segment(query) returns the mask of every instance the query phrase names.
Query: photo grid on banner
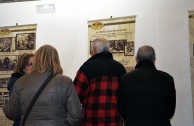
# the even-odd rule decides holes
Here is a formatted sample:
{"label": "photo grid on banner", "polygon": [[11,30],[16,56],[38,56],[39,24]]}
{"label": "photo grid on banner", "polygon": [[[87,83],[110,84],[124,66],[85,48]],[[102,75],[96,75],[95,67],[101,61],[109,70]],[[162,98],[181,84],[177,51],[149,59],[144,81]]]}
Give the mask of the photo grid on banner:
{"label": "photo grid on banner", "polygon": [[12,126],[13,123],[14,122],[8,119],[7,119],[3,112],[3,107],[9,99],[9,92],[7,89],[8,84],[7,83],[13,72],[15,66],[19,57],[24,53],[34,53],[36,48],[36,33],[37,25],[35,24],[30,24],[28,25],[24,25],[8,26],[0,27],[0,126]]}
{"label": "photo grid on banner", "polygon": [[126,17],[120,17],[116,18],[104,19],[94,20],[88,21],[88,34],[89,56],[90,54],[91,42],[95,39],[99,37],[101,37],[105,38],[109,41],[110,47],[110,51],[112,52],[113,56],[113,58],[122,64],[123,64],[127,71],[134,69],[135,63],[135,54],[134,56],[135,50],[135,22],[136,16],[130,16]]}

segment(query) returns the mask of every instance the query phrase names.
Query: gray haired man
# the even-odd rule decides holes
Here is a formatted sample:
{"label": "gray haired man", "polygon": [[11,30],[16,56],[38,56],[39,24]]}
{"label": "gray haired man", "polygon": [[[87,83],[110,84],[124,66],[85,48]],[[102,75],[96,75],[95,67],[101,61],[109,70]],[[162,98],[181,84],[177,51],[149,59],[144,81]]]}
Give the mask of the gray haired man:
{"label": "gray haired man", "polygon": [[92,57],[83,64],[78,71],[75,79],[74,82],[76,89],[77,92],[84,109],[84,117],[83,121],[82,126],[118,126],[121,122],[121,118],[117,109],[117,93],[119,86],[119,81],[120,77],[126,73],[126,71],[122,64],[114,60],[112,55],[109,51],[109,41],[103,38],[96,38],[91,44],[91,51]]}
{"label": "gray haired man", "polygon": [[119,88],[118,108],[121,115],[125,121],[125,126],[171,126],[170,120],[174,114],[175,110],[176,100],[176,94],[173,77],[167,73],[162,71],[157,70],[154,63],[156,59],[154,49],[150,46],[146,45],[139,48],[136,59],[137,64],[134,70],[122,76],[120,90]]}

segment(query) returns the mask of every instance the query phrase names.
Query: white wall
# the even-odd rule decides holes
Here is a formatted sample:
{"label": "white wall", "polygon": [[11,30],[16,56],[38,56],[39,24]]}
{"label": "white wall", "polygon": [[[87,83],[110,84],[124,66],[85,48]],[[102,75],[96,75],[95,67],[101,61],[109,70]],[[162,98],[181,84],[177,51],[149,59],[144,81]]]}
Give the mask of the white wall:
{"label": "white wall", "polygon": [[[108,18],[111,16],[116,17],[128,16],[133,15],[137,15],[136,24],[136,43],[135,45],[136,51],[139,46],[146,44],[152,45],[155,48],[157,57],[157,68],[165,71],[171,74],[174,78],[177,94],[177,104],[175,116],[172,120],[172,126],[193,126],[192,100],[191,89],[190,61],[189,56],[189,45],[188,22],[188,10],[194,10],[194,0],[95,0],[43,0],[41,1],[15,3],[10,3],[0,4],[0,26],[4,26],[15,25],[17,22],[19,25],[36,23],[38,24],[37,37],[37,48],[44,44],[50,44],[56,47],[59,52],[63,68],[65,74],[69,76],[73,79],[77,70],[80,66],[87,58],[88,47],[87,42],[88,37],[87,24],[88,20]],[[56,13],[40,14],[36,14],[36,5],[44,4],[46,3],[54,3],[56,6]]]}

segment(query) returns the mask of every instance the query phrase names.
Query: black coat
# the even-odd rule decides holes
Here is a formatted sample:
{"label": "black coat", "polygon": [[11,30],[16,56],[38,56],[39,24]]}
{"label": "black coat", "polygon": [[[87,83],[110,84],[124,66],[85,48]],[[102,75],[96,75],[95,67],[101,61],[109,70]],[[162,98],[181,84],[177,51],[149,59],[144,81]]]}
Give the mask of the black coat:
{"label": "black coat", "polygon": [[11,94],[13,87],[13,86],[17,79],[19,79],[22,75],[23,77],[23,74],[16,72],[14,74],[13,72],[10,78],[9,77],[7,89],[9,90],[9,94]]}
{"label": "black coat", "polygon": [[176,92],[175,90],[173,77],[166,73],[161,71],[157,70],[152,62],[148,61],[144,61],[138,64],[137,63],[135,70],[132,71],[124,75],[121,80],[121,85],[119,90],[118,107],[120,113],[123,118],[124,118],[126,122],[125,126],[171,126],[170,121],[170,120],[174,114],[175,110],[176,100]]}

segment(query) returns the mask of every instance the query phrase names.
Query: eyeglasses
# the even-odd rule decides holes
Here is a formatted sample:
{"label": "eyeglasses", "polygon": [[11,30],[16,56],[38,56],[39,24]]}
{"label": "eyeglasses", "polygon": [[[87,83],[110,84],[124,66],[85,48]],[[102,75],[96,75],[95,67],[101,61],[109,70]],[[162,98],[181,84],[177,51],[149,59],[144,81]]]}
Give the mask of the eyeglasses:
{"label": "eyeglasses", "polygon": [[31,63],[33,62],[29,63],[25,66],[27,66],[31,67],[33,64]]}

